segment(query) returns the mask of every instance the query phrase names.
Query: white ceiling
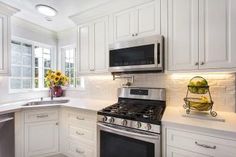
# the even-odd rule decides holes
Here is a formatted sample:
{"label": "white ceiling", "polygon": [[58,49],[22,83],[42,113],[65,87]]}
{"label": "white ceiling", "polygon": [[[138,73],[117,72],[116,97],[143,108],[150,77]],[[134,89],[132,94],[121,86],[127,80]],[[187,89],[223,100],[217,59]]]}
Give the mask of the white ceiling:
{"label": "white ceiling", "polygon": [[[46,28],[57,32],[73,27],[75,25],[72,20],[71,21],[68,17],[75,14],[90,8],[92,8],[103,3],[105,3],[112,0],[0,0],[1,1],[8,4],[21,10],[21,11],[14,15],[16,16]],[[50,6],[54,8],[58,11],[58,15],[52,18],[53,21],[47,21],[44,16],[40,14],[36,11],[35,6],[35,5],[39,4],[45,4]]]}

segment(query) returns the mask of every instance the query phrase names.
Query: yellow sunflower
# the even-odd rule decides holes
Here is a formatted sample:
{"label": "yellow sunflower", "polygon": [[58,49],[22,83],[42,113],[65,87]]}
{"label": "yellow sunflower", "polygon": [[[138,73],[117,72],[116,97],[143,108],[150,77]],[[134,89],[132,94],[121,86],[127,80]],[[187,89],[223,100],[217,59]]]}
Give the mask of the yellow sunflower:
{"label": "yellow sunflower", "polygon": [[51,79],[54,80],[56,76],[53,72],[51,75]]}
{"label": "yellow sunflower", "polygon": [[55,75],[56,73],[56,76],[60,76],[59,77],[63,74],[59,71],[56,71]]}
{"label": "yellow sunflower", "polygon": [[54,78],[54,82],[57,83],[60,79],[61,78],[57,76]]}

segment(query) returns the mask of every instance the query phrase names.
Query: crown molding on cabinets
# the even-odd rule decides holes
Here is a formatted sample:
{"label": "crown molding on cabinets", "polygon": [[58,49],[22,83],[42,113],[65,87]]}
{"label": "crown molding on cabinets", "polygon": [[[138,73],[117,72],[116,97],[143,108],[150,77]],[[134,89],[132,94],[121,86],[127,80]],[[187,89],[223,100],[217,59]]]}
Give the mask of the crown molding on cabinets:
{"label": "crown molding on cabinets", "polygon": [[94,7],[76,14],[69,17],[70,19],[79,25],[87,22],[98,18],[99,17],[105,16],[111,13],[126,9],[133,7],[149,2],[156,1],[154,0],[121,0],[117,1],[114,1],[107,3]]}

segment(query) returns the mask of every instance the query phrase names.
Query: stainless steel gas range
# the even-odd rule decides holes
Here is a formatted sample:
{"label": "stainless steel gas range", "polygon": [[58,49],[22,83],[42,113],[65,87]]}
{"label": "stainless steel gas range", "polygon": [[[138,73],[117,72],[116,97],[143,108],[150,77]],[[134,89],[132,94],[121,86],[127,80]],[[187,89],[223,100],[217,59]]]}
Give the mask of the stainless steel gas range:
{"label": "stainless steel gas range", "polygon": [[98,112],[98,156],[103,157],[161,157],[161,119],[164,112],[166,106],[165,89],[153,88],[144,88],[131,87],[127,88],[118,88],[118,102],[110,106],[109,106]]}

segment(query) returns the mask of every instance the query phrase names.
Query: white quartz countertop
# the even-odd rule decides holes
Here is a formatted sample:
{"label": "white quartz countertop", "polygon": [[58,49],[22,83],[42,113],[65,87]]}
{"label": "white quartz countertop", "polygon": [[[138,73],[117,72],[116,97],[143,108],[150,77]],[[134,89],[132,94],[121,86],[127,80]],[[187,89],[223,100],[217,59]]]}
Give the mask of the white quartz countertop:
{"label": "white quartz countertop", "polygon": [[197,127],[203,129],[207,129],[213,131],[219,131],[223,132],[236,134],[236,113],[232,112],[218,112],[217,110],[218,115],[215,119],[206,117],[207,118],[202,118],[201,116],[197,117],[192,117],[190,116],[186,117],[185,111],[182,107],[167,107],[163,116],[162,120],[162,124],[165,125],[169,125],[173,124],[178,125],[193,127]]}
{"label": "white quartz countertop", "polygon": [[[20,101],[8,103],[0,104],[0,114],[2,114],[19,111],[25,109],[33,108],[52,107],[57,106],[66,107],[70,107],[87,110],[96,111],[96,112],[106,107],[115,103],[114,101],[108,101],[93,99],[88,99],[72,98],[65,97],[61,98],[55,98],[54,100],[70,99],[68,103],[56,104],[41,105],[29,106],[23,106],[29,102],[34,101],[39,101],[39,99],[35,99],[31,100]],[[47,98],[43,100],[49,100],[51,99]]]}

